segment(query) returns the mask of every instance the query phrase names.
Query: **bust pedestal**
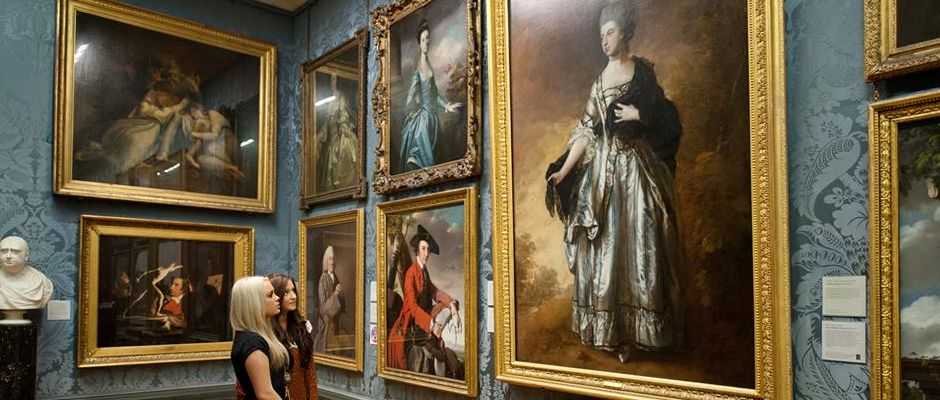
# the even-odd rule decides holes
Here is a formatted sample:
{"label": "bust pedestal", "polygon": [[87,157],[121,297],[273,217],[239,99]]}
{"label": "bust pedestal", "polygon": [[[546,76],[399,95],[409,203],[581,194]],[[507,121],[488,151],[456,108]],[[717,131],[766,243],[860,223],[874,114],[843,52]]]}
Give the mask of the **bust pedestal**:
{"label": "bust pedestal", "polygon": [[[6,320],[0,321],[0,399],[19,399],[30,400],[35,399],[37,342],[39,316],[38,310],[29,310],[25,318],[21,315],[17,320]],[[16,321],[16,323],[4,323],[4,321]]]}

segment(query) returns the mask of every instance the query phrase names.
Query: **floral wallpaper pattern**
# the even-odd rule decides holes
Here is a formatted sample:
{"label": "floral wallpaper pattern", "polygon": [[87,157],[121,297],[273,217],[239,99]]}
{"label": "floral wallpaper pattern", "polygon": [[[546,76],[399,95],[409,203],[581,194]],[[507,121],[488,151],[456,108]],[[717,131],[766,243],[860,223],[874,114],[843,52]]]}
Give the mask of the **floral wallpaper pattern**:
{"label": "floral wallpaper pattern", "polygon": [[868,275],[868,163],[867,124],[870,89],[864,82],[862,52],[863,35],[862,2],[838,2],[819,0],[792,0],[785,3],[786,15],[789,166],[793,361],[794,365],[794,397],[798,399],[868,399],[869,370],[868,365],[821,361],[822,276]]}
{"label": "floral wallpaper pattern", "polygon": [[[388,196],[378,196],[370,191],[368,198],[360,201],[352,200],[316,207],[300,214],[297,218],[360,207],[366,208],[366,246],[365,259],[366,267],[365,282],[376,281],[375,226],[375,205],[389,200],[473,185],[479,188],[479,250],[478,315],[485,316],[485,281],[492,278],[490,183],[488,151],[484,151],[483,173],[480,177]],[[300,56],[304,61],[313,60],[352,37],[357,30],[369,28],[369,12],[389,1],[363,0],[321,0],[294,18],[295,39],[304,53]],[[323,366],[318,369],[319,384],[342,391],[371,398],[416,399],[462,399],[466,397],[436,392],[396,382],[387,382],[377,376],[377,347],[368,343],[368,335],[365,335],[364,372],[360,374]],[[478,324],[478,355],[480,392],[479,398],[484,400],[509,398],[509,387],[495,380],[493,369],[493,336],[486,332],[485,324]],[[367,105],[366,176],[370,178],[374,170],[374,150],[378,143],[378,132],[373,119],[371,107],[371,93],[378,76],[378,66],[374,49],[374,42],[370,42],[368,61]],[[488,125],[484,130],[484,150],[489,148]],[[367,326],[370,317],[365,315]]]}

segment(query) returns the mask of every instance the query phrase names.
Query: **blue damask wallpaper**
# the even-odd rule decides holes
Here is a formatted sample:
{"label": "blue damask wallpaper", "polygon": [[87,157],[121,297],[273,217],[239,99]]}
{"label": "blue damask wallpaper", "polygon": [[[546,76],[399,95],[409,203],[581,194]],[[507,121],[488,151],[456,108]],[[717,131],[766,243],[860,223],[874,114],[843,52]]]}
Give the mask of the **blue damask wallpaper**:
{"label": "blue damask wallpaper", "polygon": [[867,399],[869,395],[869,369],[867,365],[822,361],[820,348],[822,312],[821,280],[823,276],[868,275],[868,178],[867,109],[872,90],[864,83],[863,62],[863,11],[861,1],[793,0],[785,3],[787,17],[786,30],[790,214],[793,359],[794,369],[794,397],[798,399]]}
{"label": "blue damask wallpaper", "polygon": [[[256,273],[266,273],[290,269],[292,248],[289,239],[295,223],[287,210],[296,208],[297,169],[291,167],[290,158],[282,156],[277,169],[277,213],[272,215],[249,215],[227,212],[55,196],[51,195],[56,0],[5,0],[0,3],[0,198],[0,236],[15,234],[25,237],[31,245],[30,263],[45,272],[55,284],[54,299],[71,301],[72,319],[67,321],[44,321],[39,336],[38,375],[37,391],[40,398],[64,398],[80,394],[101,394],[226,383],[234,380],[229,363],[225,361],[117,368],[77,369],[75,351],[78,218],[83,214],[109,215],[252,226],[256,228]],[[290,18],[232,1],[134,0],[127,3],[273,42],[279,49],[279,87],[297,81],[296,62]],[[278,154],[290,155],[292,137],[296,136],[296,91],[279,90],[279,122]]]}
{"label": "blue damask wallpaper", "polygon": [[[389,1],[347,0],[323,0],[310,7],[295,18],[294,25],[295,39],[302,54],[298,57],[312,61],[352,37],[357,30],[368,29],[369,12]],[[364,355],[364,373],[354,373],[324,366],[319,367],[319,381],[321,385],[370,398],[409,399],[461,399],[466,397],[444,394],[403,384],[385,381],[377,376],[377,347],[367,342]],[[491,238],[490,183],[488,151],[484,151],[483,174],[478,178],[433,187],[436,191],[476,185],[479,189],[479,261],[478,270],[480,278],[478,295],[481,300],[485,298],[485,281],[492,276]],[[297,217],[323,214],[356,207],[366,207],[366,233],[366,282],[374,281],[376,277],[375,230],[375,205],[390,200],[428,193],[429,189],[398,193],[393,196],[378,196],[370,190],[370,195],[367,199],[317,207]],[[494,379],[492,359],[493,338],[482,324],[478,328],[479,339],[478,343],[480,399],[500,399],[509,398],[509,388]],[[366,172],[368,177],[372,176],[375,160],[373,150],[378,144],[377,128],[372,118],[370,101],[367,111]],[[371,100],[372,87],[378,76],[378,65],[375,58],[374,42],[370,42],[367,94],[366,98]],[[485,126],[483,148],[489,149],[489,131]],[[485,301],[480,300],[478,315],[485,315]],[[540,395],[520,397],[530,399],[540,398]],[[484,116],[488,108],[484,105]],[[366,315],[366,322],[371,317]]]}
{"label": "blue damask wallpaper", "polygon": [[[305,61],[315,59],[368,25],[368,12],[390,0],[320,0],[292,18],[229,0],[127,0],[132,4],[276,43],[278,47],[278,123],[277,212],[268,216],[51,196],[53,96],[55,44],[55,0],[0,0],[0,195],[0,236],[15,234],[25,237],[31,244],[31,263],[45,271],[56,286],[54,299],[72,301],[73,320],[44,322],[41,330],[37,393],[42,398],[64,398],[71,394],[118,393],[140,390],[221,384],[234,381],[227,361],[77,371],[75,364],[75,319],[77,220],[84,213],[255,226],[257,230],[256,272],[288,271],[297,274],[297,219],[358,207],[366,207],[366,281],[375,280],[375,203],[426,192],[421,190],[385,197],[372,194],[366,199],[345,201],[304,211],[297,209],[300,166],[299,66]],[[788,121],[794,397],[800,399],[868,399],[868,365],[827,362],[820,359],[821,277],[833,275],[867,275],[868,222],[867,109],[873,89],[864,82],[862,67],[862,3],[825,0],[786,0]],[[321,385],[366,397],[403,399],[458,398],[379,379],[376,375],[376,347],[366,344],[364,374],[353,373],[320,366]],[[505,385],[493,379],[492,336],[479,326],[480,399],[559,399],[573,396]],[[479,186],[479,264],[481,297],[492,274],[489,152],[484,150],[484,169],[482,177],[444,185],[443,189],[475,185]],[[377,130],[368,111],[367,176],[372,176]],[[369,53],[368,98],[378,73],[373,46]],[[484,124],[483,149],[489,149],[489,126]]]}

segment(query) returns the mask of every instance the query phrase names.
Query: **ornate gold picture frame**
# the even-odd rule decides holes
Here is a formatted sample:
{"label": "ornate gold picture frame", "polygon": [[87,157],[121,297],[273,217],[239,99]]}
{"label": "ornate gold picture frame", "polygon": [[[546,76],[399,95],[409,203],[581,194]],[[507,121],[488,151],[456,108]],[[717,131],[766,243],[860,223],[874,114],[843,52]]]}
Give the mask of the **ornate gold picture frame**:
{"label": "ornate gold picture frame", "polygon": [[233,335],[228,316],[231,286],[238,278],[253,274],[254,228],[100,216],[83,215],[80,222],[78,306],[78,368],[228,359]]}
{"label": "ornate gold picture frame", "polygon": [[383,378],[437,390],[476,397],[478,392],[477,379],[477,225],[476,190],[471,187],[378,204],[377,209],[377,229],[378,345],[378,375]]}
{"label": "ornate gold picture frame", "polygon": [[314,355],[316,363],[359,372],[363,371],[364,291],[364,209],[360,209],[301,219],[299,223],[299,284],[300,310],[314,326]]}
{"label": "ornate gold picture frame", "polygon": [[940,312],[940,280],[936,276],[937,239],[940,191],[937,186],[940,176],[936,155],[940,147],[940,90],[870,104],[869,140],[870,168],[870,234],[871,346],[871,398],[881,400],[924,397],[920,388],[935,387],[940,382],[935,373],[940,357],[940,332],[935,321]]}
{"label": "ornate gold picture frame", "polygon": [[345,198],[361,198],[366,195],[364,158],[366,61],[368,38],[367,31],[357,31],[354,37],[316,60],[305,63],[302,67],[303,133],[303,143],[301,191],[301,207],[306,208],[312,205]]}
{"label": "ornate gold picture frame", "polygon": [[270,43],[233,34],[188,21],[107,0],[58,0],[53,190],[55,194],[264,213],[273,213],[275,194],[276,102],[276,47]]}
{"label": "ornate gold picture frame", "polygon": [[372,20],[380,73],[373,92],[373,114],[380,133],[380,141],[376,149],[376,166],[372,186],[377,193],[384,194],[477,175],[481,172],[481,71],[480,6],[476,0],[398,0],[373,11]]}
{"label": "ornate gold picture frame", "polygon": [[940,30],[936,21],[940,6],[935,2],[928,0],[865,0],[865,67],[867,80],[872,81],[934,68],[940,66]]}
{"label": "ornate gold picture frame", "polygon": [[[792,395],[788,229],[783,1],[776,0],[723,1],[709,5],[711,13],[706,16],[698,3],[687,1],[659,2],[504,0],[488,2],[489,75],[492,115],[494,299],[497,379],[509,383],[612,399],[790,399]],[[725,124],[716,128],[714,114]]]}

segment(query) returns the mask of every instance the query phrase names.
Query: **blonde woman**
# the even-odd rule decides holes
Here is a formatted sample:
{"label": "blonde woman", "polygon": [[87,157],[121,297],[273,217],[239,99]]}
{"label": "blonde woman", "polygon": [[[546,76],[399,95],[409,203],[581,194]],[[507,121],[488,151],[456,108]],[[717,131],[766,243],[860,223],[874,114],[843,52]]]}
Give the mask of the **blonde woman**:
{"label": "blonde woman", "polygon": [[280,313],[280,302],[269,279],[257,276],[239,278],[233,286],[232,293],[230,319],[235,334],[231,354],[231,359],[238,383],[244,393],[236,393],[240,399],[279,400],[287,398],[287,383],[286,372],[290,370],[291,361],[287,349],[276,337],[272,324],[273,318]]}

